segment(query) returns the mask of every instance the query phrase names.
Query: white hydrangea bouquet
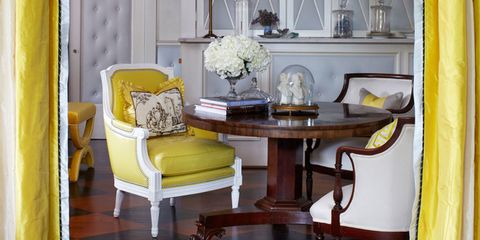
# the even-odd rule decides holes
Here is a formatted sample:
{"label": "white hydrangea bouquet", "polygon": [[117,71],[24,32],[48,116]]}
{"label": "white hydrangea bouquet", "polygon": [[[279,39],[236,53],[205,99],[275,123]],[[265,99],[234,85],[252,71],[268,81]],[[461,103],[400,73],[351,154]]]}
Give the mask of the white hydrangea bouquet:
{"label": "white hydrangea bouquet", "polygon": [[262,46],[257,42],[245,36],[242,35],[238,36],[226,36],[219,40],[212,41],[205,52],[205,66],[208,71],[215,72],[221,79],[243,77],[254,71],[260,72],[265,70],[271,62],[271,57],[269,51]]}
{"label": "white hydrangea bouquet", "polygon": [[220,78],[229,80],[230,84],[230,91],[227,97],[236,97],[235,86],[237,80],[244,78],[254,71],[259,72],[266,70],[271,61],[271,56],[268,50],[261,45],[256,41],[242,35],[237,36],[226,36],[219,40],[216,40],[210,43],[204,54],[205,58],[205,67],[208,71],[215,72]]}

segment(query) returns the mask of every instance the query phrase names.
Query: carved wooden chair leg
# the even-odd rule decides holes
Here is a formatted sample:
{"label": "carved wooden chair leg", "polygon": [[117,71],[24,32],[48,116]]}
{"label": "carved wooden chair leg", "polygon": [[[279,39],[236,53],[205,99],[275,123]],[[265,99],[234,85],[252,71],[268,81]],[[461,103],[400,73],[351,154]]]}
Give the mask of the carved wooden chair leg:
{"label": "carved wooden chair leg", "polygon": [[202,223],[197,221],[196,226],[197,224],[197,233],[193,235],[191,235],[189,239],[192,240],[209,240],[214,239],[214,237],[221,239],[225,234],[225,230],[222,228],[215,228],[207,229]]}
{"label": "carved wooden chair leg", "polygon": [[310,159],[311,153],[318,147],[320,143],[320,139],[315,139],[315,143],[313,146],[313,139],[306,139],[307,149],[306,147],[305,154],[305,159],[306,179],[306,184],[307,198],[308,200],[312,200],[313,176],[312,169]]}
{"label": "carved wooden chair leg", "polygon": [[319,240],[324,240],[324,233],[320,233],[316,235],[316,239]]}

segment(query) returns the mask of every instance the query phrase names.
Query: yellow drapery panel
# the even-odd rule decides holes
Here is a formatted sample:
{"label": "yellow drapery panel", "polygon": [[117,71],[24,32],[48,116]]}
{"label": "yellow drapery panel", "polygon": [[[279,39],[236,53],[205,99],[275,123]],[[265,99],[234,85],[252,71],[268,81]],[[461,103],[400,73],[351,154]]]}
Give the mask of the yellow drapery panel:
{"label": "yellow drapery panel", "polygon": [[464,1],[438,0],[425,0],[425,55],[424,102],[425,106],[424,153],[421,206],[419,219],[418,234],[418,239],[462,239],[463,178],[465,137],[466,125],[467,50],[466,45],[466,5]]}
{"label": "yellow drapery panel", "polygon": [[480,97],[480,0],[474,0],[474,13],[475,47],[475,60],[476,64],[475,66],[476,78],[475,80],[476,84],[475,99],[476,97],[475,108],[476,114],[475,121],[475,162],[475,183],[474,204],[475,202],[474,211],[474,240],[480,240],[480,227],[479,223],[480,219],[480,159]]}
{"label": "yellow drapery panel", "polygon": [[50,240],[59,239],[60,235],[59,222],[59,187],[58,164],[58,53],[58,41],[59,1],[49,0],[30,1],[26,0],[16,0],[15,35],[15,50],[16,102],[17,106],[16,113],[17,124],[16,155],[16,239],[41,239]]}

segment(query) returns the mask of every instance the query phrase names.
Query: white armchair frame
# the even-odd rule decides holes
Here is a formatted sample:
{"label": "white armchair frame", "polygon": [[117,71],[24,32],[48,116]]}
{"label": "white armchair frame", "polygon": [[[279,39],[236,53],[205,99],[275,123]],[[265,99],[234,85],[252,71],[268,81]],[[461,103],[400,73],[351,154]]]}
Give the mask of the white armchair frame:
{"label": "white armchair frame", "polygon": [[[359,91],[362,86],[378,96],[384,96],[393,94],[397,92],[402,92],[404,96],[401,109],[387,109],[395,117],[413,117],[413,75],[378,73],[348,73],[344,75],[344,83],[341,92],[334,102],[358,104],[359,100]],[[313,183],[312,172],[316,172],[331,175],[335,175],[334,171],[333,162],[335,157],[334,155],[337,147],[343,145],[349,145],[357,147],[365,146],[369,136],[360,137],[341,139],[337,139],[323,143],[318,139],[306,139],[305,162],[305,168],[307,173],[306,180],[307,198],[311,201]],[[313,151],[319,147],[326,152],[326,164],[318,164],[312,163],[311,158]],[[351,165],[341,171],[343,171],[342,176],[348,179],[352,179],[352,174]],[[399,88],[385,87],[389,85],[394,85]],[[332,166],[326,166],[328,162]]]}
{"label": "white armchair frame", "polygon": [[157,237],[158,233],[159,205],[164,198],[170,198],[170,205],[174,207],[174,197],[196,194],[228,187],[232,188],[231,196],[232,204],[232,208],[237,208],[239,200],[239,188],[242,184],[242,178],[241,159],[236,156],[232,167],[235,172],[234,176],[217,180],[190,185],[166,188],[162,188],[162,173],[154,167],[149,157],[147,149],[147,141],[149,134],[147,129],[134,127],[115,118],[112,112],[112,103],[113,103],[111,78],[114,73],[119,70],[152,69],[167,74],[169,78],[173,77],[173,69],[168,67],[163,67],[153,64],[118,64],[101,71],[103,98],[103,114],[105,125],[116,138],[136,141],[136,161],[142,173],[148,179],[148,188],[124,181],[120,176],[114,176],[114,185],[116,189],[116,199],[114,213],[114,217],[119,217],[120,213],[120,209],[125,192],[147,198],[151,203],[151,218],[152,226],[151,231],[152,237]]}
{"label": "white armchair frame", "polygon": [[[313,220],[314,231],[321,240],[324,233],[332,234],[337,239],[346,236],[364,239],[408,239],[414,195],[413,158],[413,142],[414,118],[399,118],[396,128],[391,138],[381,147],[372,149],[357,148],[345,146],[338,148],[335,169],[335,178],[334,191],[327,194],[313,204],[310,210]],[[346,154],[353,167],[354,181],[352,185],[342,186],[342,165],[346,159],[341,156]]]}

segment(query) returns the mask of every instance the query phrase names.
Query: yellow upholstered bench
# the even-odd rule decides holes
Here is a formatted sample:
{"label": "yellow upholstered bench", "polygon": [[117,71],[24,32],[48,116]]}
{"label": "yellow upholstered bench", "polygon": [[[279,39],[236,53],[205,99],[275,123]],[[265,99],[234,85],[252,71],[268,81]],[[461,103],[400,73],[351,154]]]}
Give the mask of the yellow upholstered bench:
{"label": "yellow upholstered bench", "polygon": [[[93,103],[73,102],[68,102],[68,113],[69,131],[72,142],[76,149],[77,149],[71,159],[69,171],[69,177],[70,181],[75,182],[78,180],[79,171],[80,167],[80,163],[86,163],[88,166],[93,168],[94,164],[93,152],[91,147],[89,143],[93,132],[94,120],[96,112],[96,108]],[[86,121],[85,128],[82,136],[80,136],[79,125]]]}

